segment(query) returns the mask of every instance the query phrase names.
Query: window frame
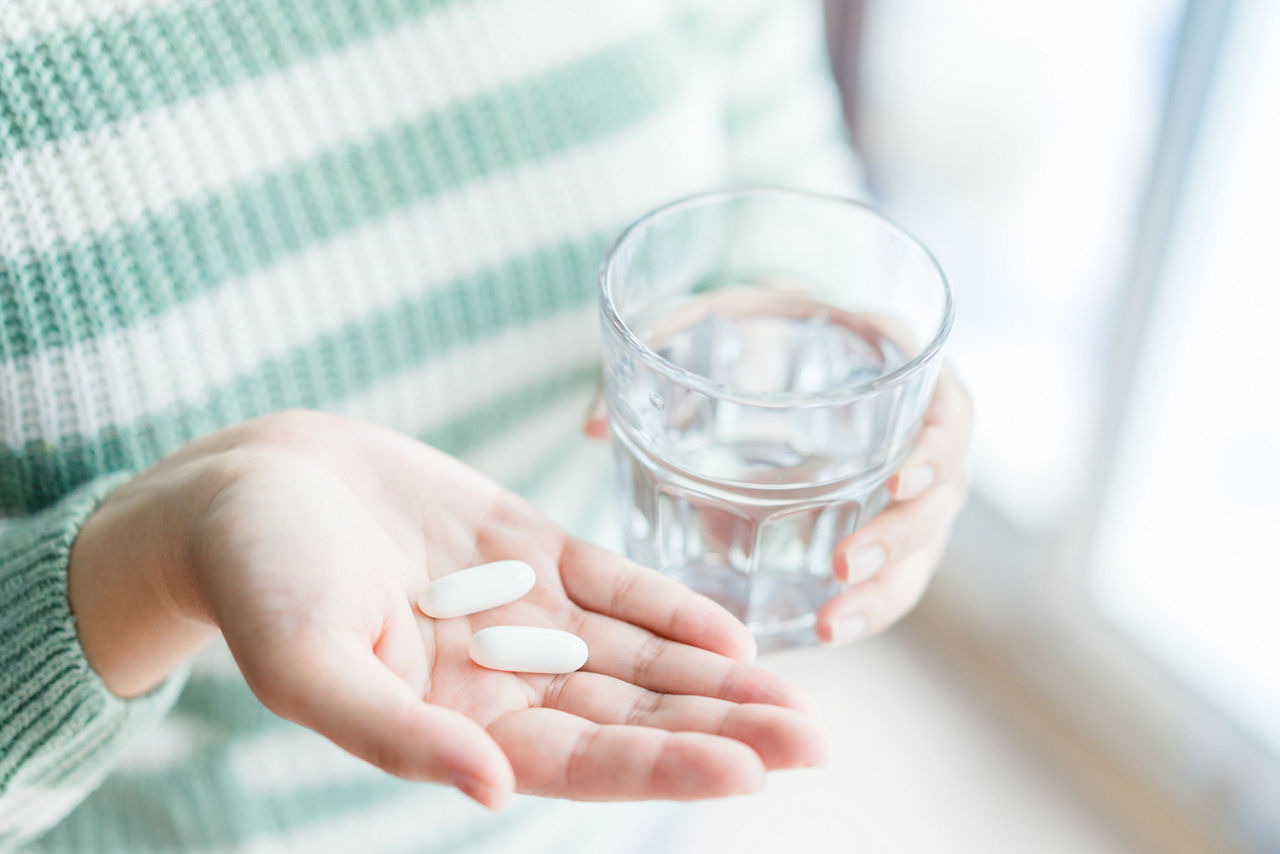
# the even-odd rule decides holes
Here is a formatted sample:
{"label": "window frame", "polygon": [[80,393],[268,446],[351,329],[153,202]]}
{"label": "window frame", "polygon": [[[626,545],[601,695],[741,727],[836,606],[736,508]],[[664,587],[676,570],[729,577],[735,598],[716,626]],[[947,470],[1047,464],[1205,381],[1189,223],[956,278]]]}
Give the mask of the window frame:
{"label": "window frame", "polygon": [[1192,164],[1202,115],[1219,77],[1217,69],[1236,5],[1234,0],[1188,0],[1183,4],[1154,148],[1134,223],[1131,252],[1117,289],[1121,296],[1110,333],[1107,382],[1101,390],[1100,416],[1090,446],[1091,465],[1072,513],[1048,531],[1021,530],[978,491],[960,520],[942,572],[917,619],[934,638],[961,635],[974,643],[991,668],[1018,682],[1041,705],[1062,715],[1062,723],[1098,755],[1112,758],[1160,804],[1170,822],[1189,821],[1225,843],[1280,849],[1280,761],[1105,618],[1090,597],[1090,579],[1105,501],[1153,307],[1159,298],[1162,276],[1184,183]]}

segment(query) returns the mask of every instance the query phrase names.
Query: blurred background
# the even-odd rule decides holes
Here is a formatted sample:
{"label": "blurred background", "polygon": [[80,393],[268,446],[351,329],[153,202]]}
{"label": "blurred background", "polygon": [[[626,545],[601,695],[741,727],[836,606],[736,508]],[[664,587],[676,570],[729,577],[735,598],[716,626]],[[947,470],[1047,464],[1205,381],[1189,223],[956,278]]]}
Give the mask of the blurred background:
{"label": "blurred background", "polygon": [[950,277],[959,311],[949,352],[976,400],[972,495],[936,580],[915,612],[885,635],[837,649],[798,650],[761,661],[818,697],[831,730],[835,755],[827,768],[774,774],[765,793],[717,802],[636,807],[645,831],[629,840],[636,852],[857,852],[861,854],[1076,854],[1280,851],[1280,388],[1280,0],[793,0],[823,14],[830,57],[873,201],[932,250]]}
{"label": "blurred background", "polygon": [[960,310],[952,352],[977,402],[973,495],[937,581],[918,610],[890,634],[848,649],[786,654],[766,661],[820,696],[836,736],[836,762],[818,775],[778,778],[765,795],[698,808],[699,840],[717,850],[754,851],[808,845],[839,851],[1280,851],[1280,565],[1274,534],[1280,527],[1280,281],[1280,4],[1270,0],[966,0],[833,0],[826,8],[832,59],[875,201],[934,251],[951,277]]}

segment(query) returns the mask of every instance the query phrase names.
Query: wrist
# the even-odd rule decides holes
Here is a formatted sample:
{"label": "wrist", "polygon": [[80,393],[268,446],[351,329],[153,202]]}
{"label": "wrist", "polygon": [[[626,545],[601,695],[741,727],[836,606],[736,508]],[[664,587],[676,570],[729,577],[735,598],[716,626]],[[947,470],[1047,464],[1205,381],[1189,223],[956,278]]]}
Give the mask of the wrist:
{"label": "wrist", "polygon": [[217,634],[217,629],[173,593],[190,587],[184,580],[189,574],[182,525],[164,486],[140,482],[147,474],[112,493],[84,523],[72,547],[68,567],[68,595],[82,649],[90,665],[113,694],[126,698],[142,695],[158,685]]}

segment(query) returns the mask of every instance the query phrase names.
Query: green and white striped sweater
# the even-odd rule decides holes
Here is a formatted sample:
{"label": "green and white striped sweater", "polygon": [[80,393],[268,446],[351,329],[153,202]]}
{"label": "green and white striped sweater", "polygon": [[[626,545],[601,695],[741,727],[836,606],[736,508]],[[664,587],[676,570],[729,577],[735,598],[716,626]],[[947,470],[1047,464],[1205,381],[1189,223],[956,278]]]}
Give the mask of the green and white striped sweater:
{"label": "green and white striped sweater", "polygon": [[26,845],[37,851],[604,850],[587,829],[622,814],[603,807],[521,798],[495,818],[447,789],[396,781],[261,708],[219,645],[144,699],[114,699],[84,662],[66,600],[66,558],[79,525],[111,488],[190,438],[281,407],[316,407],[382,423],[423,438],[522,491],[579,532],[602,522],[597,489],[608,470],[576,430],[597,369],[594,275],[606,244],[631,218],[670,198],[725,184],[777,183],[847,191],[856,179],[826,63],[817,0],[605,3],[560,0],[0,0],[0,849]]}

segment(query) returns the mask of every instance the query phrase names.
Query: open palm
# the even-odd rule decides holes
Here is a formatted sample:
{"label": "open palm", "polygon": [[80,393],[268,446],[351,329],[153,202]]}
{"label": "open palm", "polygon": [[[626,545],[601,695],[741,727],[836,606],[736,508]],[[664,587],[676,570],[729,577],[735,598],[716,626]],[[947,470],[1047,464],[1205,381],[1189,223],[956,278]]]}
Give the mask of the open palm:
{"label": "open palm", "polygon": [[[766,769],[816,764],[825,753],[825,735],[809,700],[776,677],[748,664],[755,648],[745,628],[723,609],[668,578],[565,534],[533,507],[462,464],[404,436],[359,422],[306,413],[281,416],[215,434],[185,454],[213,454],[234,460],[197,526],[193,582],[199,606],[220,627],[249,684],[269,708],[318,731],[353,753],[399,776],[452,783],[483,804],[498,807],[512,790],[581,799],[701,798],[759,789]],[[494,624],[545,626],[571,631],[586,640],[590,653],[583,671],[555,676],[486,670],[469,660],[470,635]],[[533,591],[514,603],[466,617],[432,621],[412,604],[431,579],[476,564],[511,558],[530,562],[538,577]]]}

